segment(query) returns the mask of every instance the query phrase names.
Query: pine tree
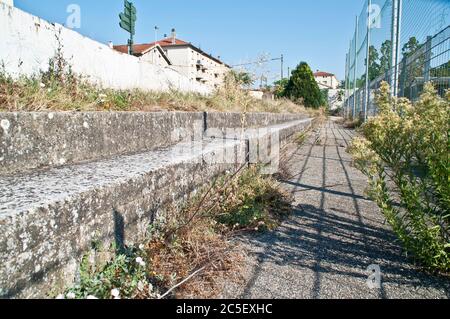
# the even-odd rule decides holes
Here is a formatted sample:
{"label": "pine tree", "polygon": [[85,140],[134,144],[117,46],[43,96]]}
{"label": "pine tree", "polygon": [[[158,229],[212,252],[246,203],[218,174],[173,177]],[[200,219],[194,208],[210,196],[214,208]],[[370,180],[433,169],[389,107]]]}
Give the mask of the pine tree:
{"label": "pine tree", "polygon": [[301,62],[293,72],[285,91],[287,97],[293,100],[298,100],[302,99],[305,107],[318,108],[325,104],[322,94],[311,69],[306,62]]}

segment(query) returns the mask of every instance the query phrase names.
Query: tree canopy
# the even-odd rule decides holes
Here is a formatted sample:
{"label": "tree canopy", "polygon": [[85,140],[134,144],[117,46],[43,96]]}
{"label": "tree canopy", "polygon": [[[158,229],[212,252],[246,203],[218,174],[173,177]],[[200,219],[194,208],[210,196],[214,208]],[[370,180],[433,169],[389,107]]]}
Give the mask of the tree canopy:
{"label": "tree canopy", "polygon": [[306,62],[301,62],[293,72],[291,77],[287,83],[284,95],[289,98],[293,100],[302,100],[305,107],[318,108],[325,104],[322,93],[314,77],[312,70]]}

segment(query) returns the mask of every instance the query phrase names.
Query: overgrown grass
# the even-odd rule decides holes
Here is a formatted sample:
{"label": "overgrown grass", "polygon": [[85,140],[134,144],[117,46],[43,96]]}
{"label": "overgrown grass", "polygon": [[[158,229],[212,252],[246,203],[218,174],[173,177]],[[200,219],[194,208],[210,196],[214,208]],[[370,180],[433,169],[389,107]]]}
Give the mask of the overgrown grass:
{"label": "overgrown grass", "polygon": [[[91,84],[68,71],[60,72],[57,66],[44,73],[33,77],[22,77],[18,79],[13,79],[0,69],[0,111],[164,111],[214,111],[257,112],[289,113],[314,112],[285,99],[272,101],[268,100],[258,100],[252,97],[231,79],[228,79],[224,86],[218,89],[208,96],[201,95],[196,93],[185,93],[173,90],[168,92],[145,91],[136,89],[132,90],[122,90],[106,89]],[[68,70],[68,66],[59,66]]]}
{"label": "overgrown grass", "polygon": [[371,197],[377,202],[390,224],[409,254],[427,270],[449,273],[450,269],[450,189],[449,178],[450,174],[449,155],[450,91],[445,98],[439,97],[431,82],[426,84],[421,98],[413,104],[406,99],[391,98],[388,84],[384,82],[376,99],[380,111],[378,116],[372,118],[360,128],[365,138],[356,138],[352,143],[350,150],[358,167],[369,177]]}
{"label": "overgrown grass", "polygon": [[350,129],[356,129],[360,127],[363,123],[360,119],[356,119],[350,120],[352,119],[346,119],[348,120],[344,120],[342,124],[345,128]]}
{"label": "overgrown grass", "polygon": [[[90,261],[88,257],[84,258],[80,268],[81,275],[76,285],[65,292],[60,298],[98,298],[105,299],[117,297],[124,298],[209,298],[217,296],[220,285],[226,280],[239,280],[242,252],[229,239],[240,231],[262,231],[276,227],[283,216],[290,211],[289,200],[279,189],[275,181],[270,177],[261,175],[257,166],[246,170],[242,168],[233,174],[229,173],[219,178],[211,185],[205,188],[189,200],[186,205],[179,209],[170,209],[149,226],[147,237],[140,245],[133,247],[125,247],[121,250],[112,250],[115,255],[111,260],[102,266]],[[169,287],[177,287],[172,292]]]}

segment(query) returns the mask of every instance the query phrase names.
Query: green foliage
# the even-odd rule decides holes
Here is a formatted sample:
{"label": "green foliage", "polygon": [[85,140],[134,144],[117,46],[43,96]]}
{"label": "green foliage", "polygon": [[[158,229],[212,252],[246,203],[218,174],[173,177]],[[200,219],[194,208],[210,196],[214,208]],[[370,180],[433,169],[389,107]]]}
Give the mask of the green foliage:
{"label": "green foliage", "polygon": [[[206,282],[212,282],[219,274],[230,270],[230,266],[235,264],[232,253],[226,237],[236,230],[261,230],[271,229],[278,225],[281,217],[290,211],[290,205],[271,177],[261,175],[258,167],[253,167],[240,173],[223,175],[219,180],[198,192],[182,208],[168,208],[167,212],[158,216],[152,225],[149,225],[146,237],[138,247],[125,247],[121,250],[113,249],[101,253],[100,244],[96,242],[92,245],[96,252],[85,256],[80,265],[80,275],[76,284],[58,298],[81,299],[92,297],[101,299],[122,298],[155,298],[198,269],[213,264],[205,273]],[[103,253],[110,257],[108,262],[102,265],[95,260]],[[205,283],[201,282],[201,292],[193,288],[196,294],[204,293]],[[189,291],[189,287],[184,286],[179,288]]]}
{"label": "green foliage", "polygon": [[275,82],[274,83],[274,91],[275,95],[277,98],[281,98],[286,96],[286,88],[289,82],[289,79],[285,78],[281,79],[283,80],[279,80]]}
{"label": "green foliage", "polygon": [[380,73],[382,74],[387,72],[391,69],[392,57],[392,41],[390,40],[386,40],[382,45],[380,51],[381,51],[380,64]]}
{"label": "green foliage", "polygon": [[380,65],[377,61],[379,60],[379,56],[378,52],[374,46],[370,46],[369,51],[369,81],[373,81],[375,79],[381,74],[381,69]]}
{"label": "green foliage", "polygon": [[[67,290],[64,295],[66,298],[77,299],[85,299],[91,296],[101,299],[124,298],[135,298],[140,295],[151,296],[155,295],[149,276],[147,274],[145,260],[146,252],[134,247],[130,247],[124,252],[117,252],[114,258],[101,267],[89,261],[89,255],[84,256],[80,265],[80,275],[79,282],[73,287]],[[114,296],[114,289],[117,289],[119,296]]]}
{"label": "green foliage", "polygon": [[[450,235],[449,231],[450,213],[450,189],[449,184],[450,168],[448,156],[449,146],[448,136],[450,119],[449,113],[450,105],[450,91],[445,99],[439,97],[431,82],[425,85],[424,92],[418,102],[413,105],[406,99],[391,99],[388,83],[383,83],[380,92],[376,98],[380,113],[361,127],[365,138],[358,138],[354,140],[350,149],[357,165],[369,178],[371,196],[375,199],[407,251],[427,269],[448,272],[450,268]],[[398,200],[400,205],[394,205]]]}
{"label": "green foliage", "polygon": [[325,103],[323,96],[310,68],[306,62],[301,62],[293,72],[291,77],[286,87],[285,96],[295,101],[298,100],[302,100],[305,107],[308,107],[317,109],[324,105]]}
{"label": "green foliage", "polygon": [[222,196],[228,200],[219,204],[216,213],[216,217],[217,221],[231,229],[254,229],[261,230],[272,229],[277,226],[280,218],[289,211],[290,205],[283,194],[280,191],[271,178],[261,176],[257,167],[254,167],[246,171],[237,178],[229,188],[223,191]]}
{"label": "green foliage", "polygon": [[232,70],[225,76],[233,78],[238,84],[245,86],[250,86],[254,84],[254,80],[251,75],[250,73],[243,71],[236,71]]}
{"label": "green foliage", "polygon": [[323,103],[323,107],[324,105],[326,109],[329,109],[329,103],[328,99],[329,93],[329,89],[321,89],[323,90],[319,90],[321,91],[321,95],[322,97],[321,96]]}

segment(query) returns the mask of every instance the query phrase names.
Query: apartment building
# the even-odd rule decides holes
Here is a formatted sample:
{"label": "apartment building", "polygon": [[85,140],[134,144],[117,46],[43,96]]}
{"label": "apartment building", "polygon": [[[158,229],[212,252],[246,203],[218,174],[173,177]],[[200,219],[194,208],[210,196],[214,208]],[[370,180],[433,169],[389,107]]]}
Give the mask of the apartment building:
{"label": "apartment building", "polygon": [[318,71],[313,74],[315,79],[318,84],[320,89],[331,89],[336,90],[339,86],[339,82],[335,75],[334,74],[317,70]]}
{"label": "apartment building", "polygon": [[[219,57],[214,57],[188,42],[181,40],[176,37],[175,29],[173,28],[171,36],[156,42],[145,44],[140,44],[134,45],[133,50],[134,54],[152,63],[166,63],[162,60],[168,61],[168,66],[174,69],[194,81],[216,88],[222,85],[226,74],[232,69],[229,66],[222,62]],[[124,53],[128,52],[127,45],[120,45],[113,48]],[[158,59],[152,58],[155,53],[154,48],[161,48],[158,52]]]}

